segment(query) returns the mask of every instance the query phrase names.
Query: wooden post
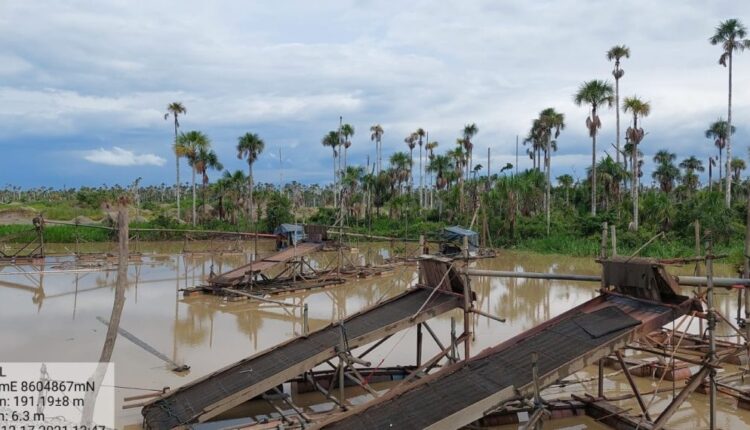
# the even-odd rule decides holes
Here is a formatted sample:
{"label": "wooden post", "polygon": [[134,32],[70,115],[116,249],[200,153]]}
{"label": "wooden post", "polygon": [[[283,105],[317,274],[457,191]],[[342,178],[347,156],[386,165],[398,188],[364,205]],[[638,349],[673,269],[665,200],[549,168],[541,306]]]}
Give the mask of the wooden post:
{"label": "wooden post", "polygon": [[612,254],[613,257],[617,256],[617,248],[616,229],[616,225],[612,224],[610,227],[611,242]]}
{"label": "wooden post", "polygon": [[[708,309],[707,311],[708,315],[709,348],[708,355],[708,363],[714,363],[716,356],[715,334],[716,318],[714,306],[713,287],[713,251],[710,239],[706,246],[707,296],[706,297]],[[710,430],[716,429],[716,393],[717,389],[715,375],[716,377],[716,370],[711,368],[709,372],[709,426]]]}
{"label": "wooden post", "polygon": [[[750,278],[750,195],[748,195],[746,221],[746,233],[744,249],[744,265],[743,276],[746,278]],[[746,286],[744,289],[744,306],[745,324],[747,344],[747,351],[748,357],[750,360],[750,293]]]}
{"label": "wooden post", "polygon": [[672,401],[656,420],[652,429],[653,430],[661,430],[674,413],[679,409],[679,407],[688,397],[703,381],[709,372],[711,368],[710,366],[704,366]]}
{"label": "wooden post", "polygon": [[[464,342],[465,355],[463,359],[468,360],[470,356],[470,344],[472,339],[471,320],[472,316],[471,309],[471,302],[470,279],[467,273],[465,274],[464,301],[464,306],[463,310],[464,314],[464,335],[466,335]],[[468,236],[463,238],[464,251],[466,268],[468,268],[468,259],[469,253]]]}
{"label": "wooden post", "polygon": [[[699,220],[695,220],[694,225],[695,249],[695,256],[698,257],[701,255],[700,239],[701,241],[700,234],[701,228]],[[696,276],[700,276],[701,270],[700,261],[696,261],[696,265],[694,273]],[[698,290],[699,295],[701,290]]]}
{"label": "wooden post", "polygon": [[451,317],[451,344],[450,348],[451,352],[451,362],[455,362],[457,361],[456,357],[457,353],[456,348],[456,325],[455,318]]}
{"label": "wooden post", "polygon": [[607,222],[603,222],[602,225],[601,241],[600,250],[600,258],[602,259],[606,259],[607,257]]}
{"label": "wooden post", "polygon": [[308,309],[308,305],[309,304],[305,303],[303,309],[303,335],[306,336],[309,334],[309,328]]}
{"label": "wooden post", "polygon": [[421,366],[422,356],[422,346],[423,340],[422,325],[420,322],[417,326],[417,341],[416,362],[416,366],[419,367]]}
{"label": "wooden post", "polygon": [[537,408],[541,407],[542,403],[538,378],[538,352],[532,352],[531,355],[532,372],[532,376],[534,392],[534,399],[535,407]]}
{"label": "wooden post", "polygon": [[621,355],[620,351],[615,351],[615,354],[622,369],[631,388],[637,400],[641,410],[648,421],[651,421],[651,418],[648,412],[648,410],[633,379],[628,368]]}
{"label": "wooden post", "polygon": [[599,399],[603,399],[604,397],[604,359],[599,359],[598,362],[598,391],[597,395]]}

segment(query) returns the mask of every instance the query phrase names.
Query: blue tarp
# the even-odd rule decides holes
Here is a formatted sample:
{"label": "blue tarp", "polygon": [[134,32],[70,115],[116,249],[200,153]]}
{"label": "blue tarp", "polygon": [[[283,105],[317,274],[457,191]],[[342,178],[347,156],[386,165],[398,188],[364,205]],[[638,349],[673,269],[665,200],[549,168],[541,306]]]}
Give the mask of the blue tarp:
{"label": "blue tarp", "polygon": [[458,226],[451,226],[443,229],[442,235],[442,239],[447,242],[455,242],[458,246],[463,246],[463,238],[468,236],[469,252],[476,252],[479,248],[479,240],[478,233]]}
{"label": "blue tarp", "polygon": [[290,245],[294,245],[305,239],[305,233],[303,225],[291,224],[281,224],[274,230],[274,234],[284,236],[288,240]]}

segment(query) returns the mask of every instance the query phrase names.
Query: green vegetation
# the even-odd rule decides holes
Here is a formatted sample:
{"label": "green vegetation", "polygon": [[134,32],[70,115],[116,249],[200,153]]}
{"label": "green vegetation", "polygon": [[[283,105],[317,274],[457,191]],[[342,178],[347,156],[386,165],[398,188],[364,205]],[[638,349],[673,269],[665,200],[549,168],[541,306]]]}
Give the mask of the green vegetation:
{"label": "green vegetation", "polygon": [[[140,239],[177,239],[188,228],[230,231],[272,230],[282,222],[309,222],[344,227],[349,231],[377,236],[417,239],[421,233],[432,238],[444,226],[457,224],[479,231],[482,245],[585,256],[598,255],[603,222],[616,227],[619,254],[630,254],[658,235],[640,255],[667,257],[695,255],[695,224],[701,225],[701,243],[710,238],[718,252],[729,254],[733,262],[741,261],[749,200],[750,181],[741,177],[748,164],[731,153],[731,139],[737,128],[732,123],[731,101],[733,56],[750,47],[743,24],[732,19],[721,22],[709,42],[722,48],[719,64],[729,69],[727,119],[706,120],[707,148],[718,153],[707,160],[651,146],[642,121],[651,114],[651,103],[633,95],[620,100],[621,85],[628,85],[620,62],[632,54],[626,45],[616,45],[606,52],[606,59],[613,62],[614,87],[606,80],[594,79],[583,82],[572,97],[571,103],[588,109],[585,124],[567,124],[560,107],[546,107],[534,118],[524,143],[533,167],[519,173],[509,162],[489,176],[482,165],[474,162],[474,149],[480,130],[474,122],[457,129],[455,142],[440,143],[431,139],[428,130],[420,126],[405,136],[403,150],[384,155],[382,143],[387,131],[378,123],[368,128],[375,155],[372,166],[351,165],[346,157],[355,139],[356,127],[340,121],[338,128],[322,135],[321,144],[332,151],[332,183],[324,186],[289,182],[280,189],[269,183],[254,183],[253,166],[265,149],[263,138],[249,131],[238,138],[235,154],[248,163],[248,173],[224,171],[212,184],[208,172],[223,168],[208,136],[197,130],[181,133],[178,119],[187,112],[179,101],[168,105],[166,119],[173,118],[177,181],[175,185],[141,186],[139,178],[130,187],[91,187],[57,190],[49,188],[22,190],[11,186],[0,191],[0,221],[8,224],[29,219],[41,211],[47,219],[110,223],[109,205],[125,194],[130,197],[133,227],[172,229],[177,232],[144,232]],[[580,179],[564,173],[552,181],[551,169],[560,134],[567,126],[586,133],[591,140],[591,164]],[[45,240],[71,242],[85,234],[85,240],[108,240],[113,236],[111,230],[49,225]],[[616,129],[615,157],[602,156],[596,141],[605,126]],[[179,182],[179,159],[185,158],[192,170],[190,186]],[[616,108],[616,124],[603,124],[599,116],[602,108]],[[0,226],[1,236],[32,230],[30,225]],[[621,134],[619,113],[626,114],[627,129]],[[648,165],[653,182],[641,180]],[[196,175],[201,175],[201,193],[197,193]],[[700,173],[708,170],[708,181],[701,183]],[[190,191],[189,203],[179,197]]]}

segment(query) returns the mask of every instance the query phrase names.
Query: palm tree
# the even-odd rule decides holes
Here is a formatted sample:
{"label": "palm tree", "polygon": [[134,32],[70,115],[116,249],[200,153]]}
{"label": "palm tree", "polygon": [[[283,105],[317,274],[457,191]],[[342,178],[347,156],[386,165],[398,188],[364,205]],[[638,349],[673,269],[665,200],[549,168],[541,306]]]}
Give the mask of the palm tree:
{"label": "palm tree", "polygon": [[694,192],[697,188],[699,184],[698,181],[698,177],[694,172],[701,172],[705,171],[701,160],[697,159],[695,156],[691,156],[683,160],[678,166],[686,171],[685,172],[682,178],[683,179],[683,183],[690,193]]}
{"label": "palm tree", "polygon": [[[432,161],[435,157],[434,151],[440,144],[436,141],[428,142],[424,145],[427,152],[428,163]],[[427,175],[427,184],[428,192],[429,208],[432,209],[433,207],[433,180],[432,175]],[[432,173],[426,168],[425,166],[426,173]]]}
{"label": "palm tree", "polygon": [[[174,134],[175,132],[173,147],[176,148],[177,138],[178,140],[179,119],[179,115],[183,115],[186,114],[186,109],[181,102],[172,102],[167,107],[167,113],[164,114],[164,119],[167,120],[171,114],[174,120]],[[176,187],[177,209],[177,218],[179,221],[181,212],[180,201],[180,186],[179,163],[180,156],[175,151],[176,163]]]}
{"label": "palm tree", "polygon": [[467,159],[466,167],[467,167],[467,179],[468,181],[469,169],[473,161],[472,157],[474,145],[472,141],[473,137],[479,132],[477,125],[475,123],[465,124],[463,131],[463,144],[466,151]]}
{"label": "palm tree", "polygon": [[612,74],[615,80],[615,104],[618,108],[616,111],[616,163],[620,162],[620,117],[619,108],[620,104],[619,97],[619,81],[624,74],[624,70],[620,66],[620,62],[622,58],[630,58],[630,51],[628,47],[624,45],[617,45],[609,49],[606,54],[609,61],[615,60],[614,68]]}
{"label": "palm tree", "polygon": [[633,211],[633,230],[637,232],[639,225],[639,202],[638,163],[634,160],[638,160],[638,145],[645,136],[644,128],[640,128],[638,122],[639,117],[642,119],[650,114],[651,107],[649,102],[645,102],[636,96],[625,98],[622,108],[625,113],[632,113],[633,117],[633,121],[631,126],[626,131],[627,140],[631,146],[631,188]]}
{"label": "palm tree", "polygon": [[[617,163],[608,155],[600,160],[597,166],[597,170],[599,175],[604,193],[604,200],[606,210],[610,209],[610,202],[613,197],[615,201],[619,201],[620,189],[621,184],[627,176],[627,173],[621,164]],[[590,175],[592,169],[588,169]]]}
{"label": "palm tree", "polygon": [[404,140],[408,147],[410,152],[409,157],[409,192],[411,193],[413,186],[413,176],[412,172],[413,160],[413,151],[416,145],[417,139],[418,137],[415,131],[408,136]]}
{"label": "palm tree", "polygon": [[384,132],[383,128],[380,124],[376,124],[370,127],[371,135],[371,141],[374,141],[376,144],[376,172],[378,176],[381,171],[382,167],[381,152],[381,143]]}
{"label": "palm tree", "polygon": [[200,148],[195,158],[195,168],[198,174],[202,175],[203,212],[204,216],[208,215],[207,206],[208,201],[207,194],[207,186],[209,182],[209,178],[207,172],[210,169],[221,171],[223,170],[223,166],[219,161],[216,153],[212,150],[208,148]]}
{"label": "palm tree", "polygon": [[238,138],[238,142],[236,147],[237,151],[237,157],[240,159],[246,159],[248,164],[248,193],[249,191],[248,201],[249,209],[248,214],[250,221],[257,220],[258,216],[253,217],[253,212],[254,208],[253,203],[253,191],[254,184],[253,165],[262,151],[264,150],[265,143],[257,134],[248,132]]}
{"label": "palm tree", "polygon": [[420,199],[420,207],[424,207],[424,193],[423,174],[422,151],[422,147],[425,140],[427,136],[427,132],[422,128],[418,128],[415,132],[417,136],[418,140],[417,142],[419,146],[419,185],[420,193],[419,191]]}
{"label": "palm tree", "polygon": [[[741,52],[746,48],[750,48],[750,40],[746,39],[747,33],[747,29],[741,22],[736,19],[729,19],[721,22],[717,27],[714,34],[708,41],[713,45],[721,45],[722,49],[722,54],[718,61],[720,65],[728,68],[728,113],[727,124],[731,129],[732,119],[732,65],[734,52]],[[725,171],[729,172],[731,156],[731,132],[726,138],[727,162]],[[728,207],[731,203],[731,181],[728,172],[726,178],[726,187],[725,202]]]}
{"label": "palm tree", "polygon": [[178,137],[175,146],[175,153],[179,156],[183,156],[187,159],[189,164],[192,168],[192,225],[195,226],[197,217],[196,208],[196,174],[197,170],[196,161],[199,153],[201,149],[208,149],[210,146],[210,139],[202,132],[193,130],[186,133],[181,133]]}
{"label": "palm tree", "polygon": [[447,176],[448,173],[452,168],[451,158],[447,155],[435,155],[430,161],[427,167],[427,170],[435,174],[435,185],[437,189],[443,189],[448,185]]}
{"label": "palm tree", "polygon": [[351,138],[355,134],[355,130],[353,126],[349,124],[343,124],[341,128],[341,134],[343,139],[344,151],[344,158],[343,156],[344,164],[344,171],[346,171],[347,165],[347,156],[348,148],[352,145]]}
{"label": "palm tree", "polygon": [[592,151],[591,212],[592,216],[596,216],[596,136],[598,131],[601,127],[601,122],[596,110],[602,105],[606,104],[606,106],[611,107],[613,102],[613,90],[611,85],[605,81],[597,80],[591,80],[582,84],[574,97],[575,104],[579,106],[586,104],[591,106],[591,112],[586,120],[586,124],[589,134],[592,139]]}
{"label": "palm tree", "polygon": [[666,150],[659,150],[653,157],[654,162],[658,164],[656,170],[652,173],[652,177],[659,182],[661,190],[666,193],[668,193],[673,189],[675,180],[679,178],[679,170],[675,167],[673,163],[676,159],[676,154],[670,152]]}
{"label": "palm tree", "polygon": [[731,160],[730,165],[731,170],[733,175],[733,181],[739,184],[740,180],[740,173],[746,169],[746,164],[744,160],[736,157]]}
{"label": "palm tree", "polygon": [[[551,186],[550,171],[551,152],[557,149],[556,140],[559,137],[561,130],[565,128],[564,114],[556,112],[552,107],[543,110],[540,114],[537,124],[541,130],[543,137],[543,149],[545,165],[545,197],[544,202],[545,206],[547,229],[547,233],[549,236],[550,228]],[[554,129],[554,140],[552,139]]]}
{"label": "palm tree", "polygon": [[403,183],[408,181],[411,176],[411,157],[404,152],[396,152],[390,156],[391,176],[396,185],[397,190],[401,191]]}
{"label": "palm tree", "polygon": [[568,174],[564,174],[556,178],[558,182],[566,191],[566,207],[569,207],[569,191],[572,186],[574,181],[572,176]]}
{"label": "palm tree", "polygon": [[334,208],[337,207],[337,195],[336,191],[337,187],[337,180],[336,163],[337,151],[336,149],[339,144],[339,135],[337,131],[329,131],[323,138],[321,142],[323,146],[330,147],[333,153],[333,174],[334,182],[333,180],[334,194]]}
{"label": "palm tree", "polygon": [[[705,138],[714,139],[714,144],[719,150],[719,183],[721,189],[722,171],[722,156],[723,150],[727,145],[730,139],[730,135],[735,133],[736,129],[733,125],[730,129],[729,123],[720,117],[717,121],[713,122],[705,132]],[[728,172],[726,176],[729,176]],[[727,157],[729,157],[728,153]]]}

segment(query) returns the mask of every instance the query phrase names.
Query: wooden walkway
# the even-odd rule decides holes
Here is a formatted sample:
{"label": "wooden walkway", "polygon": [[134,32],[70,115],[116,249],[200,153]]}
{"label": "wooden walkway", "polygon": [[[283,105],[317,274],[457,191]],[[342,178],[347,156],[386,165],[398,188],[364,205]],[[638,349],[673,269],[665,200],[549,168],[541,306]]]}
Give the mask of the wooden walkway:
{"label": "wooden walkway", "polygon": [[215,276],[209,279],[209,283],[213,286],[220,287],[232,286],[245,280],[246,276],[266,271],[278,265],[283,264],[295,258],[303,256],[319,250],[323,247],[323,243],[316,243],[304,242],[294,247],[290,247],[270,256],[239,267],[232,270]]}

